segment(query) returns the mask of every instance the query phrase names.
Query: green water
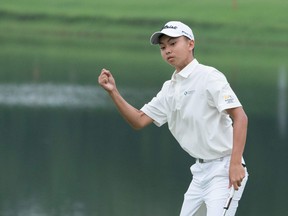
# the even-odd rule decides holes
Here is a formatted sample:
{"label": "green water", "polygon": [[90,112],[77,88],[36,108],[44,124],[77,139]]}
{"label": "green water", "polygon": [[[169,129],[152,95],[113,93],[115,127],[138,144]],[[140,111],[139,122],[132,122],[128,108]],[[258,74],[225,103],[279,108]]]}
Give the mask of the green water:
{"label": "green water", "polygon": [[[191,180],[190,167],[194,160],[183,151],[170,134],[166,126],[159,128],[153,125],[141,131],[134,131],[124,122],[112,106],[107,105],[108,108],[90,107],[75,107],[77,108],[39,106],[7,105],[2,104],[0,110],[0,170],[1,174],[0,189],[0,216],[7,216],[57,216],[72,215],[83,216],[144,216],[151,215],[162,216],[178,215],[181,207],[183,195]],[[277,121],[273,118],[266,118],[255,116],[250,116],[249,133],[245,155],[250,174],[250,179],[239,207],[238,215],[286,215],[288,210],[285,206],[287,190],[286,183],[287,173],[285,169],[287,162],[287,140],[279,138],[277,132]]]}

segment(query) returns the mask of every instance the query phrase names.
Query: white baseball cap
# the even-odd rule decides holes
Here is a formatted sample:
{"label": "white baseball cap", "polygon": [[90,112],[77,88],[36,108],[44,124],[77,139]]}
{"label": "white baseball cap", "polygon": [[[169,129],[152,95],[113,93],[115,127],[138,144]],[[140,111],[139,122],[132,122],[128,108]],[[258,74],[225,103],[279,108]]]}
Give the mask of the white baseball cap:
{"label": "white baseball cap", "polygon": [[172,37],[176,37],[185,36],[191,40],[194,40],[194,36],[192,31],[190,27],[189,27],[183,23],[178,21],[169,21],[169,22],[165,24],[161,30],[154,33],[152,35],[150,39],[151,44],[155,45],[158,44],[159,44],[159,39],[163,34]]}

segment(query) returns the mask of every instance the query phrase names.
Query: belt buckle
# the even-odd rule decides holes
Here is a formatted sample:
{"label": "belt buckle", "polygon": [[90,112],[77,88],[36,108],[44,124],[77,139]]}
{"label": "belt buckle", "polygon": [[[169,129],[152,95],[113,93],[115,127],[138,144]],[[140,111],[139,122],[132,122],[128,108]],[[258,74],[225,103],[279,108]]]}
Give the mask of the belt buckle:
{"label": "belt buckle", "polygon": [[199,159],[201,158],[198,159],[199,163],[205,163],[205,160],[203,159]]}

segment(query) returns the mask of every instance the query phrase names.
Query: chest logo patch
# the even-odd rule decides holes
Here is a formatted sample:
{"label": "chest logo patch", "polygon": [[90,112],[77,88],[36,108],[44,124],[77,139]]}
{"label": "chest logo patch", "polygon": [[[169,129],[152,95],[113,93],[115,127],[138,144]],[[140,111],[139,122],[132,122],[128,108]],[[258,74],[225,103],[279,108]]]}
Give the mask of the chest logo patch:
{"label": "chest logo patch", "polygon": [[187,90],[189,91],[184,91],[184,95],[187,96],[192,94],[196,91],[194,90]]}

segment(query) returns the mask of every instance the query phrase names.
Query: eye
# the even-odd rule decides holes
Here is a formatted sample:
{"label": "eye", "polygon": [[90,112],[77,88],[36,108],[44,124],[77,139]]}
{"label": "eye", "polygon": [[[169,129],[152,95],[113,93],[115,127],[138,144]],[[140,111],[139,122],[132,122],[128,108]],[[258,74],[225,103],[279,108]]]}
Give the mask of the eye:
{"label": "eye", "polygon": [[176,43],[176,41],[174,41],[169,44],[172,46],[174,46]]}

